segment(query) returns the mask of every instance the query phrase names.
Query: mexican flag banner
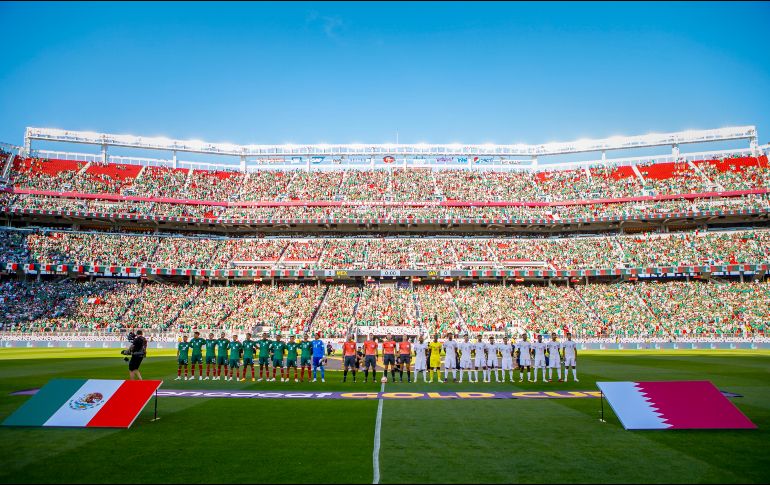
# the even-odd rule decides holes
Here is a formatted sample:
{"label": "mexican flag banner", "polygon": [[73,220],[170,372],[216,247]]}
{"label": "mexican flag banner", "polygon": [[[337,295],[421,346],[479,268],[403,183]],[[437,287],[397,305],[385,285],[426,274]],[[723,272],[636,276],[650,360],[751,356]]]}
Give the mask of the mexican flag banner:
{"label": "mexican flag banner", "polygon": [[50,381],[3,422],[3,426],[85,427],[129,428],[138,415],[163,382],[156,380],[128,381],[120,380],[73,379],[55,379]]}

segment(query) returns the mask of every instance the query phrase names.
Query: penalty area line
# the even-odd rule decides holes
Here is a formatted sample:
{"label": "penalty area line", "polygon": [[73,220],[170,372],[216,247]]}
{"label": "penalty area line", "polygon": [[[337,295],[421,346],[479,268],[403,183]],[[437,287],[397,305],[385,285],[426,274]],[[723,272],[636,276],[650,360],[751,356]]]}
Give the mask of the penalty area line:
{"label": "penalty area line", "polygon": [[378,484],[380,479],[379,453],[380,449],[380,436],[383,402],[382,393],[384,393],[385,383],[382,383],[378,405],[375,428],[373,454],[373,484]]}

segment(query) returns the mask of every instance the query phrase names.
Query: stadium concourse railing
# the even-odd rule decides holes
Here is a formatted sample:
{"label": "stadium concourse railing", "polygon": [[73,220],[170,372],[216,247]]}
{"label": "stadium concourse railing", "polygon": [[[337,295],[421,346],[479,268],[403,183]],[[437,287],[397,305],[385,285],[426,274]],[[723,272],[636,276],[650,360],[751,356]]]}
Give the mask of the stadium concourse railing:
{"label": "stadium concourse railing", "polygon": [[[130,196],[111,194],[97,194],[6,188],[2,192],[24,195],[33,195],[71,199],[131,202],[164,203],[201,206],[246,208],[315,207],[447,207],[559,207],[581,205],[606,205],[627,203],[738,197],[770,194],[770,189],[751,189],[747,190],[630,197],[611,199],[591,199],[553,202],[481,201],[418,201],[400,202],[378,201],[280,201],[230,202]],[[446,224],[482,223],[503,224],[557,224],[629,221],[680,218],[707,216],[735,216],[765,214],[770,213],[770,209],[752,209],[685,211],[661,213],[654,212],[623,216],[569,217],[556,219],[538,218],[523,219],[503,218],[395,218],[388,219],[352,218],[249,219],[245,218],[215,218],[151,215],[120,212],[99,212],[20,208],[0,205],[0,213],[24,215],[37,215],[82,217],[136,221],[180,222],[184,223],[255,224],[277,223],[300,224],[350,223],[357,224],[377,223]]]}
{"label": "stadium concourse railing", "polygon": [[674,277],[747,276],[766,276],[770,263],[714,265],[675,266],[564,270],[542,269],[513,269],[509,270],[493,269],[463,270],[434,269],[416,270],[381,269],[377,270],[327,269],[320,270],[302,269],[218,269],[139,267],[100,265],[9,263],[4,267],[5,273],[45,274],[74,276],[83,275],[106,277],[117,277],[138,278],[150,276],[172,276],[205,277],[211,280],[246,279],[304,279],[331,282],[335,280],[348,280],[356,277],[379,278],[410,278],[414,281],[429,280],[458,281],[462,279],[510,279],[515,282],[526,279],[601,277],[624,277],[629,278]]}

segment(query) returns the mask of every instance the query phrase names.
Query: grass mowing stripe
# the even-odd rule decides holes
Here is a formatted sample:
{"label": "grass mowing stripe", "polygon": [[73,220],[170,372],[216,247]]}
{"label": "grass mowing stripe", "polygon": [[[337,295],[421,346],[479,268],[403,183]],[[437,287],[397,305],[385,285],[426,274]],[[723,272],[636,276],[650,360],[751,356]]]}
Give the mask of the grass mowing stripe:
{"label": "grass mowing stripe", "polygon": [[[380,479],[379,455],[380,449],[380,439],[382,415],[383,403],[382,394],[379,399],[376,420],[374,439],[373,458],[373,484],[378,484]],[[385,384],[383,381],[380,392],[384,393],[385,388]]]}

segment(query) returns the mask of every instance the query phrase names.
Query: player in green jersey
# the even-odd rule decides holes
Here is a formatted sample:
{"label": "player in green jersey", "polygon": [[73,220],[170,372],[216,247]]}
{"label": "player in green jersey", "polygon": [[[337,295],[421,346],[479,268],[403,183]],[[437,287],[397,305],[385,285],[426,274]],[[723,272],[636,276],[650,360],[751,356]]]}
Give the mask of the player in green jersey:
{"label": "player in green jersey", "polygon": [[177,353],[178,363],[178,377],[174,380],[181,380],[181,370],[184,365],[185,376],[185,380],[188,380],[188,365],[190,345],[188,341],[188,336],[184,334],[183,340],[178,343],[178,349]]}
{"label": "player in green jersey", "polygon": [[198,364],[199,374],[199,380],[203,380],[203,347],[206,343],[206,340],[200,337],[200,332],[195,331],[193,339],[190,340],[190,346],[192,350],[191,365],[191,375],[190,379],[193,380],[195,372],[195,365]]}
{"label": "player in green jersey", "polygon": [[312,347],[312,343],[309,339],[308,333],[303,335],[303,340],[299,345],[301,351],[300,360],[300,382],[302,382],[304,378],[305,369],[307,369],[308,382],[311,378]]}
{"label": "player in green jersey", "polygon": [[246,375],[246,370],[249,365],[251,368],[252,382],[256,381],[255,380],[254,355],[256,350],[257,342],[251,339],[251,333],[247,333],[244,341],[243,342],[243,365],[242,376],[240,381],[245,381]]}
{"label": "player in green jersey", "polygon": [[205,359],[206,367],[206,376],[204,380],[209,380],[212,368],[216,377],[216,364],[215,349],[217,341],[215,337],[214,333],[210,333],[206,342],[206,355]]}
{"label": "player in green jersey", "polygon": [[227,350],[229,346],[229,341],[226,337],[224,332],[222,332],[220,337],[216,343],[217,365],[217,371],[215,379],[219,381],[222,377],[222,366],[224,365],[225,369],[224,376],[227,377],[228,373]]}
{"label": "player in green jersey", "polygon": [[277,333],[275,342],[273,341],[270,348],[273,354],[272,362],[273,368],[273,376],[271,381],[275,381],[276,371],[280,366],[281,369],[281,382],[287,382],[287,375],[283,362],[284,352],[286,348],[286,344],[281,339],[281,334]]}
{"label": "player in green jersey", "polygon": [[287,364],[286,371],[287,381],[289,378],[289,369],[293,367],[294,381],[298,383],[297,372],[297,362],[299,346],[299,343],[295,341],[295,335],[290,335],[289,341],[286,345],[287,357]]}
{"label": "player in green jersey", "polygon": [[229,343],[229,368],[230,372],[228,380],[232,381],[234,371],[236,380],[238,379],[238,371],[240,356],[241,352],[243,348],[243,344],[238,341],[238,336],[233,334],[233,339]]}
{"label": "player in green jersey", "polygon": [[259,369],[260,369],[258,382],[263,381],[263,372],[265,373],[264,378],[269,380],[269,368],[271,341],[268,337],[268,333],[264,331],[262,339],[257,341],[257,345],[259,349]]}

